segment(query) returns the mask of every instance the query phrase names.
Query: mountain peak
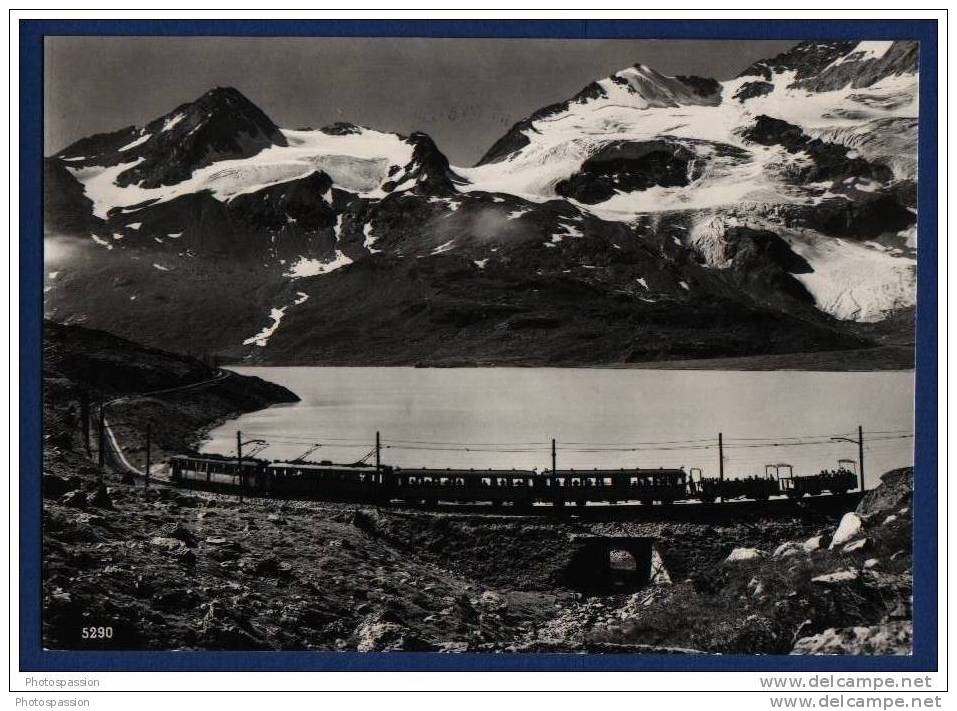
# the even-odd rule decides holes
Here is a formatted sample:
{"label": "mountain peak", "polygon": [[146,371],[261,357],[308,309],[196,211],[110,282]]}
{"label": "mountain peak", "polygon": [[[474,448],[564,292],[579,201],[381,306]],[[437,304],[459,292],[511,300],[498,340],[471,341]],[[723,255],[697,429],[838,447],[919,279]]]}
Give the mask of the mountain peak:
{"label": "mountain peak", "polygon": [[234,87],[217,87],[211,89],[195,100],[183,105],[180,109],[188,107],[225,110],[226,109],[245,112],[247,111],[260,112],[259,108],[240,91]]}
{"label": "mountain peak", "polygon": [[636,63],[606,78],[589,84],[571,98],[542,108],[518,122],[492,146],[477,164],[479,166],[502,161],[529,144],[528,132],[537,132],[534,126],[535,122],[551,118],[571,110],[573,104],[582,105],[605,102],[636,109],[665,108],[694,105],[715,106],[721,102],[722,87],[715,79],[693,76],[667,76],[642,63]]}
{"label": "mountain peak", "polygon": [[916,72],[918,63],[918,43],[913,41],[843,41],[822,41],[806,40],[791,49],[772,58],[754,63],[742,72],[739,77],[760,77],[766,81],[772,81],[774,75],[793,71],[793,82],[791,86],[817,92],[829,91],[848,86],[859,88],[869,86],[888,76]]}
{"label": "mountain peak", "polygon": [[57,158],[70,161],[72,167],[134,164],[117,176],[116,184],[122,187],[133,185],[149,188],[175,184],[188,178],[196,170],[220,159],[249,157],[272,145],[286,146],[285,136],[264,112],[235,87],[215,87],[193,101],[185,103],[142,127],[130,126],[111,133],[99,134],[76,142],[57,154]]}
{"label": "mountain peak", "polygon": [[139,163],[119,176],[118,185],[138,184],[145,188],[174,184],[188,178],[195,169],[225,158],[242,158],[249,157],[272,145],[286,145],[286,140],[279,129],[267,115],[237,89],[230,87],[215,87],[192,102],[184,104],[146,125],[141,131],[140,144],[127,148],[125,160],[132,158],[142,158]]}

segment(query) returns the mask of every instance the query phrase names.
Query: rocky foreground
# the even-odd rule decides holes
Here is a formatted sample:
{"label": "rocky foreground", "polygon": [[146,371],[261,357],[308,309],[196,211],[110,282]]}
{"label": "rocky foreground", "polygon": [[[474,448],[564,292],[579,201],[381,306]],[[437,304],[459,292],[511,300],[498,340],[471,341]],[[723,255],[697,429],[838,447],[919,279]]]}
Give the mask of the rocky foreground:
{"label": "rocky foreground", "polygon": [[[332,504],[237,499],[220,495],[121,484],[115,476],[98,486],[95,467],[62,454],[46,457],[44,481],[44,641],[50,648],[192,649],[269,649],[576,652],[825,653],[901,654],[911,651],[911,531],[909,471],[891,472],[878,491],[896,490],[900,494],[871,496],[839,523],[792,519],[711,526],[700,524],[575,522],[487,515],[391,511]],[[571,587],[566,576],[571,533],[655,536],[668,574],[657,583],[631,594],[586,596]],[[112,640],[83,641],[83,626],[112,626]]]}

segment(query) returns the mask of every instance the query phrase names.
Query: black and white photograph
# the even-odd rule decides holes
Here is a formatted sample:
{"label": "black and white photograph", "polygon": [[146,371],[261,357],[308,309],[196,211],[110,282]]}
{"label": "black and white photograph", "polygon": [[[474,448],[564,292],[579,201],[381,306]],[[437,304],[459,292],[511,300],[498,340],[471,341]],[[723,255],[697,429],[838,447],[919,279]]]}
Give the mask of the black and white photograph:
{"label": "black and white photograph", "polygon": [[921,43],[912,39],[638,39],[455,37],[112,36],[73,34],[43,39],[42,554],[40,604],[43,650],[406,652],[515,655],[912,655],[913,645],[915,350],[918,245],[938,235],[917,234]]}

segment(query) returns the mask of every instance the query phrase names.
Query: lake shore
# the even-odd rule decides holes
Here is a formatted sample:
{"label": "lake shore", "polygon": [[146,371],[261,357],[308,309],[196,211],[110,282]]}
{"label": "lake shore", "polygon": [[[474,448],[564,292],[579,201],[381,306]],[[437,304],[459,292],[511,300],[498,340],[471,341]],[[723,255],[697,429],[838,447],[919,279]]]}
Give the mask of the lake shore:
{"label": "lake shore", "polygon": [[876,348],[842,351],[826,351],[811,353],[800,353],[705,359],[664,361],[626,364],[619,366],[600,366],[643,369],[686,370],[776,371],[853,372],[898,371],[915,370],[914,346],[882,346]]}
{"label": "lake shore", "polygon": [[915,350],[913,345],[883,345],[871,348],[847,350],[770,354],[728,357],[616,362],[569,363],[523,357],[490,359],[459,357],[412,361],[384,358],[375,360],[361,359],[346,361],[337,360],[316,362],[308,360],[292,362],[263,360],[225,363],[228,368],[243,367],[289,368],[303,367],[334,368],[381,368],[456,369],[507,368],[582,370],[609,369],[708,370],[749,371],[869,372],[904,371],[915,369]]}

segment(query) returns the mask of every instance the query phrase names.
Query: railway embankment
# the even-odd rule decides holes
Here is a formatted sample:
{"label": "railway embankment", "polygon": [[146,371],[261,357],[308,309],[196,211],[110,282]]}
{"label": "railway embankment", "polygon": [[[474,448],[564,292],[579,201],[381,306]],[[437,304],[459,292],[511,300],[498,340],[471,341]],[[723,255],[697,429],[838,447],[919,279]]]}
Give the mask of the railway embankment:
{"label": "railway embankment", "polygon": [[[573,515],[520,517],[472,511],[414,511],[328,503],[246,499],[124,482],[119,470],[100,469],[79,431],[79,389],[95,401],[209,380],[210,370],[197,361],[150,350],[133,359],[138,347],[86,329],[52,330],[45,347],[45,428],[43,538],[43,634],[46,647],[81,649],[300,649],[380,651],[766,653],[899,653],[910,646],[911,539],[910,469],[891,472],[859,504],[843,498],[835,510],[788,508],[713,518],[631,520],[626,516]],[[161,447],[182,448],[217,418],[290,398],[269,384],[230,378],[209,388],[192,388],[120,404],[111,418],[112,427],[136,429],[143,412],[170,425],[155,431]],[[646,545],[656,570],[652,579],[628,577],[641,563],[628,555],[636,541]],[[576,569],[611,570],[609,587],[584,589]],[[82,629],[91,626],[111,628],[109,638],[83,639]],[[138,445],[124,435],[124,450],[135,459]]]}

